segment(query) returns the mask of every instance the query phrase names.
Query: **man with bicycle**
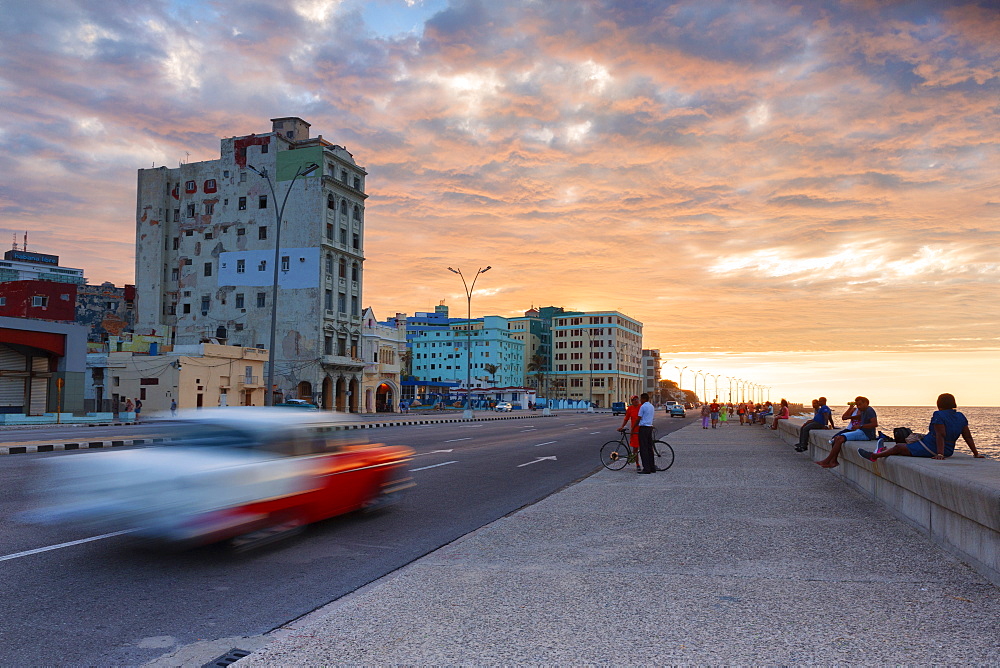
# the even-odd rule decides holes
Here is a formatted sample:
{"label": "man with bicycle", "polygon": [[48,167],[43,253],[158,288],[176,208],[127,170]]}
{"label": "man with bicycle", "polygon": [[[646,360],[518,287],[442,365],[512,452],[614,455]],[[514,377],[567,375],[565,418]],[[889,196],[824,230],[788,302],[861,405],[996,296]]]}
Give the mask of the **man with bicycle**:
{"label": "man with bicycle", "polygon": [[630,400],[630,404],[626,409],[622,425],[617,431],[624,432],[626,429],[626,424],[629,424],[630,432],[630,445],[635,456],[637,472],[641,471],[638,454],[640,445],[639,440],[639,428],[638,430],[640,401],[638,396],[632,396]]}
{"label": "man with bicycle", "polygon": [[640,397],[642,404],[639,408],[638,414],[639,446],[639,453],[643,468],[638,473],[649,474],[656,472],[653,445],[654,438],[653,433],[653,419],[656,411],[650,402],[648,393],[642,393]]}

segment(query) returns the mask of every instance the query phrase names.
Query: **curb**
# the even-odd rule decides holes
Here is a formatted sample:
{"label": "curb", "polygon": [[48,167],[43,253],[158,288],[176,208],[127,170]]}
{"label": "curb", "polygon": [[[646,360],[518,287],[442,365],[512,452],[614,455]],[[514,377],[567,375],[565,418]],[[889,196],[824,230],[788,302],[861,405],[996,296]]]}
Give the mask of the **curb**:
{"label": "curb", "polygon": [[97,449],[141,445],[166,442],[170,439],[164,438],[141,438],[137,439],[129,439],[97,441],[90,441],[59,443],[6,446],[0,445],[0,455],[7,454],[21,454],[92,449]]}

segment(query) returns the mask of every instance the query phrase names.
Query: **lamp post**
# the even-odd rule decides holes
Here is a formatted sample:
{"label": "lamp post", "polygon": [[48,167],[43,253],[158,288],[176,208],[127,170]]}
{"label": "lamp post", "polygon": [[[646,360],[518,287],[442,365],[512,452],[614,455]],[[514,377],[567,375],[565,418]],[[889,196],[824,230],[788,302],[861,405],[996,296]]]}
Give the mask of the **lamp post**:
{"label": "lamp post", "polygon": [[[698,395],[697,390],[697,380],[699,375],[703,375],[704,371],[703,373],[701,370],[697,370],[693,372],[694,374],[694,392],[697,398]],[[704,403],[703,397],[698,397],[701,401],[698,403]]]}
{"label": "lamp post", "polygon": [[714,386],[715,392],[713,401],[718,401],[718,379],[720,378],[720,374],[710,374],[714,379]]}
{"label": "lamp post", "polygon": [[471,299],[475,284],[478,276],[490,270],[491,266],[478,269],[476,274],[472,280],[471,287],[466,281],[460,269],[455,269],[448,266],[448,270],[460,276],[467,296],[467,324],[466,328],[467,336],[467,373],[466,396],[466,407],[463,413],[463,418],[471,419],[473,415],[471,400],[471,377],[472,359],[471,336]]}
{"label": "lamp post", "polygon": [[734,377],[727,376],[725,377],[729,382],[729,386],[728,403],[732,403],[733,399],[732,386],[733,388],[733,381],[736,380]]}
{"label": "lamp post", "polygon": [[689,367],[687,366],[680,367],[675,365],[674,368],[678,370],[679,374],[678,381],[678,389],[682,391],[682,396],[683,394],[682,381],[683,371]]}
{"label": "lamp post", "polygon": [[270,332],[268,351],[268,368],[265,398],[265,406],[273,406],[277,314],[277,296],[279,284],[279,273],[281,245],[280,245],[282,221],[284,208],[295,182],[299,177],[308,175],[320,168],[315,162],[298,168],[286,191],[280,207],[277,206],[277,197],[272,179],[266,168],[258,169],[248,164],[249,169],[263,178],[268,184],[275,207],[276,224],[273,275],[271,295],[271,309]]}

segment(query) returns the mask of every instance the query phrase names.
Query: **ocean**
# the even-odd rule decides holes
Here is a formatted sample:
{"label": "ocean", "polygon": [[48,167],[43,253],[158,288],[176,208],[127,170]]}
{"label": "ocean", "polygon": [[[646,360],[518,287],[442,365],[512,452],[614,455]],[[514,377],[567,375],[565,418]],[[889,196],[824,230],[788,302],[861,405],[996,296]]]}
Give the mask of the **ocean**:
{"label": "ocean", "polygon": [[[1000,407],[965,407],[959,406],[958,410],[968,418],[971,432],[979,452],[992,459],[1000,460]],[[894,427],[908,427],[915,432],[927,433],[930,419],[936,408],[931,406],[874,406],[878,416],[879,430],[891,436]],[[836,425],[847,424],[839,419],[845,407],[841,406],[832,406]],[[956,452],[972,454],[962,438],[956,444]]]}

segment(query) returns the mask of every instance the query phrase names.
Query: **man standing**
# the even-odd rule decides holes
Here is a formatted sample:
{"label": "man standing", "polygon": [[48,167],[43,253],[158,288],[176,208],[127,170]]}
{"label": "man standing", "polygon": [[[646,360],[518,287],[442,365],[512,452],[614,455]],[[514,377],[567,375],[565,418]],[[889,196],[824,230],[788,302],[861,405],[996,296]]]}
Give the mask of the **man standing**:
{"label": "man standing", "polygon": [[648,393],[642,393],[640,397],[642,404],[639,408],[639,453],[643,468],[639,473],[650,474],[655,472],[656,468],[653,456],[653,419],[656,411],[650,402]]}
{"label": "man standing", "polygon": [[828,424],[830,429],[835,429],[831,411],[827,404],[827,398],[821,397],[814,401],[815,414],[812,419],[804,424],[800,430],[799,441],[795,449],[798,452],[805,452],[808,448],[809,433],[815,429],[826,429]]}

